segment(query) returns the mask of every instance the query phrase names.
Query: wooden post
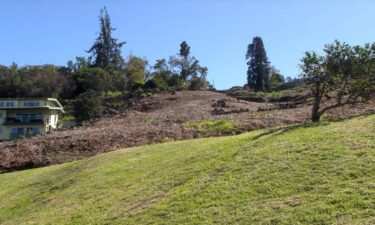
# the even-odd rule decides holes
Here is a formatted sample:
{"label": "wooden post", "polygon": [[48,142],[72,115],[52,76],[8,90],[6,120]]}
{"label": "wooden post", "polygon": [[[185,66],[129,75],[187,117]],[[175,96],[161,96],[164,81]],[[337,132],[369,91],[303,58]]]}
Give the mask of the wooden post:
{"label": "wooden post", "polygon": [[267,96],[265,96],[266,102],[267,116],[267,127],[270,127],[270,120],[269,113],[268,100]]}

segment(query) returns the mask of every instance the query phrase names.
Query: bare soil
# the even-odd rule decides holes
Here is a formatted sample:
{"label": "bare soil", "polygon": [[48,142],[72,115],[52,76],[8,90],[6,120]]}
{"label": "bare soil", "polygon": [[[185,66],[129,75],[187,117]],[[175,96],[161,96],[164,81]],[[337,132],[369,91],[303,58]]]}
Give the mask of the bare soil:
{"label": "bare soil", "polygon": [[[217,133],[200,133],[192,128],[186,128],[185,123],[197,121],[225,119],[234,121],[235,127],[233,134],[245,132],[270,126],[276,126],[288,124],[309,122],[311,102],[293,102],[289,97],[288,102],[274,102],[270,103],[246,101],[231,97],[223,93],[204,91],[181,91],[177,92],[154,94],[154,95],[136,102],[134,106],[123,110],[119,114],[109,117],[102,118],[74,129],[55,131],[47,135],[0,143],[0,172],[6,172],[61,163],[84,158],[121,148],[144,145],[169,141],[196,138],[206,136],[218,136],[223,134]],[[327,112],[327,119],[339,119],[362,114],[375,112],[375,105],[373,102],[368,104],[359,104],[355,106],[347,106],[337,109]]]}

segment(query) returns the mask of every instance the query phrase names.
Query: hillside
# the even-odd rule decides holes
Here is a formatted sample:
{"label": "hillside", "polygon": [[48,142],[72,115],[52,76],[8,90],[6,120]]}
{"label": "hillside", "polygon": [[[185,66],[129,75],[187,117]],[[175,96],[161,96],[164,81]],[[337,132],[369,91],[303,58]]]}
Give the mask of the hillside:
{"label": "hillside", "polygon": [[[78,128],[59,131],[43,136],[0,143],[0,172],[11,171],[67,162],[122,148],[131,147],[174,140],[180,140],[204,137],[237,134],[263,128],[268,125],[268,117],[265,111],[267,105],[263,102],[247,101],[221,93],[205,91],[182,91],[176,92],[155,94],[150,97],[142,99],[130,107],[123,109],[120,114],[103,118]],[[304,96],[300,92],[296,92],[297,98],[287,93],[277,102],[269,103],[270,113],[270,126],[277,126],[291,124],[302,123],[309,120],[311,104],[308,99],[301,102]],[[354,107],[349,106],[328,112],[327,118],[332,119],[345,118],[351,116],[375,111],[375,103],[364,105],[359,104]],[[224,122],[231,128],[226,130],[206,128],[202,130],[202,125],[206,125],[209,121]]]}
{"label": "hillside", "polygon": [[255,131],[235,136],[199,139],[165,143],[114,151],[79,161],[42,168],[4,174],[0,174],[0,224],[161,224],[368,224],[375,224],[375,114],[336,122],[324,122],[320,124],[298,125]]}

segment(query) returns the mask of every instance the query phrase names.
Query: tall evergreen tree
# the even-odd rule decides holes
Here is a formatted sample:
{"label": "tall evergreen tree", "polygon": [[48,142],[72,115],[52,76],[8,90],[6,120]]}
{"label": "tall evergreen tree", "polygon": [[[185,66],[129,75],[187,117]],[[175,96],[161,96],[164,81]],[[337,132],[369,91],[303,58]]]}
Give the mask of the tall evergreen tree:
{"label": "tall evergreen tree", "polygon": [[246,56],[247,64],[248,65],[247,76],[248,86],[255,89],[257,91],[264,91],[268,88],[269,84],[269,76],[270,68],[269,63],[263,43],[261,37],[256,36],[258,37],[254,37],[252,43],[248,45]]}
{"label": "tall evergreen tree", "polygon": [[[186,43],[188,42],[184,41],[180,44],[180,50],[179,54],[181,58],[181,77],[185,80],[186,80],[189,74],[189,64],[190,46]],[[195,63],[196,59],[193,63]]]}
{"label": "tall evergreen tree", "polygon": [[92,66],[96,67],[100,67],[107,70],[111,72],[117,71],[123,69],[124,65],[124,60],[121,55],[121,48],[126,42],[120,42],[116,39],[112,37],[112,32],[116,29],[111,27],[111,21],[109,16],[105,7],[100,11],[100,18],[99,16],[100,24],[100,32],[98,37],[93,45],[88,52],[92,54],[90,59],[93,59]]}

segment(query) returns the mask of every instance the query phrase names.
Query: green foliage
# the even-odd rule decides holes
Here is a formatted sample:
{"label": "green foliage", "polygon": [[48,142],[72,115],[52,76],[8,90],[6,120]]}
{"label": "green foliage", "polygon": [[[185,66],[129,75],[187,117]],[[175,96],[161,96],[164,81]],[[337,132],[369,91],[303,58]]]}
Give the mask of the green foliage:
{"label": "green foliage", "polygon": [[110,89],[111,85],[111,77],[109,73],[103,69],[98,67],[96,68],[83,68],[78,70],[75,74],[75,78],[77,86],[77,93],[80,94],[85,92],[89,90],[92,90],[96,92],[99,96],[103,93],[107,93]]}
{"label": "green foliage", "polygon": [[11,67],[0,66],[0,97],[4,98],[27,97],[59,97],[60,95],[70,97],[75,90],[75,85],[71,76],[63,68],[59,68],[52,65],[34,66],[27,66],[18,68],[17,64],[13,64]]}
{"label": "green foliage", "polygon": [[146,82],[145,87],[147,89],[153,89],[161,91],[163,91],[171,89],[174,90],[173,85],[171,81],[173,74],[172,70],[171,69],[168,65],[165,59],[161,59],[156,61],[156,62],[152,67],[153,71],[149,80]]}
{"label": "green foliage", "polygon": [[281,72],[274,67],[271,67],[270,70],[269,87],[269,88],[273,88],[278,86],[284,83],[285,81],[285,79],[282,74],[279,73]]}
{"label": "green foliage", "polygon": [[106,97],[117,97],[122,95],[123,93],[119,91],[109,91],[106,95]]}
{"label": "green foliage", "polygon": [[82,123],[82,122],[98,118],[102,115],[102,104],[101,97],[97,92],[90,89],[83,93],[79,95],[73,103],[73,110],[75,119],[77,123]]}
{"label": "green foliage", "polygon": [[205,79],[206,76],[208,72],[208,70],[206,67],[202,67],[199,63],[199,62],[194,56],[190,56],[190,46],[185,42],[187,41],[183,41],[180,45],[180,50],[178,55],[170,57],[169,64],[170,64],[172,68],[177,68],[177,70],[180,76],[182,81],[186,84],[186,81],[198,78]]}
{"label": "green foliage", "polygon": [[152,79],[148,80],[145,84],[145,88],[148,89],[152,89],[160,91],[164,91],[169,89],[169,88],[168,84],[166,80],[159,76],[154,76]]}
{"label": "green foliage", "polygon": [[128,85],[129,87],[135,89],[133,88],[141,87],[145,82],[146,71],[147,61],[141,58],[134,56],[130,56],[129,59],[126,64],[125,71],[128,81]]}
{"label": "green foliage", "polygon": [[205,90],[207,89],[209,84],[205,78],[197,77],[198,78],[193,78],[189,83],[189,89],[192,90]]}
{"label": "green foliage", "polygon": [[185,88],[185,81],[181,78],[182,77],[176,74],[173,74],[168,81],[168,83],[169,87],[173,90],[181,90]]}
{"label": "green foliage", "polygon": [[375,121],[375,115],[328,124],[314,125],[300,125],[268,130],[261,130],[236,136],[190,140],[145,146],[111,152],[82,160],[60,165],[0,175],[0,220],[2,224],[73,224],[212,224],[373,224],[375,210],[373,204],[375,197],[374,187],[375,173],[375,153],[373,125]]}
{"label": "green foliage", "polygon": [[206,89],[209,85],[206,79],[206,77],[208,70],[207,68],[200,65],[198,60],[194,57],[190,55],[190,47],[185,41],[180,44],[180,50],[178,54],[174,56],[171,56],[168,62],[164,59],[157,60],[155,64],[152,67],[152,71],[145,85],[145,89],[153,89],[162,91],[167,90],[183,90],[181,89],[200,90]]}
{"label": "green foliage", "polygon": [[185,124],[184,127],[188,128],[192,128],[196,129],[199,133],[206,134],[211,133],[226,134],[230,134],[234,132],[234,128],[235,128],[233,121],[221,119],[221,120],[210,121],[206,121],[192,122]]}

